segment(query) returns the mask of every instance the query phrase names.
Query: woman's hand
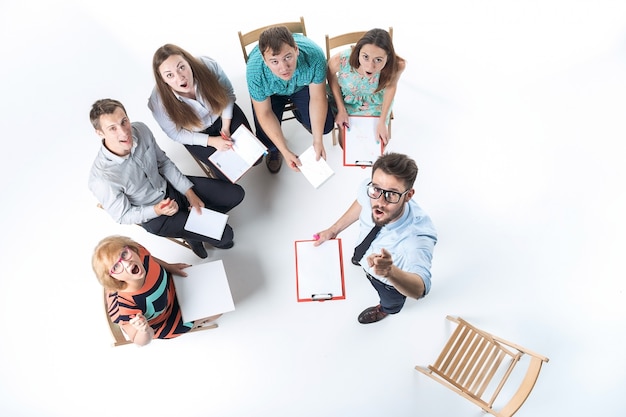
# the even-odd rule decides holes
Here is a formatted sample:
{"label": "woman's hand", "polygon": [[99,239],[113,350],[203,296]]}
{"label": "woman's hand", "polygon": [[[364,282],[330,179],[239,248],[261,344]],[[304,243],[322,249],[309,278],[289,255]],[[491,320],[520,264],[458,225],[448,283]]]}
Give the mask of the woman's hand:
{"label": "woman's hand", "polygon": [[140,313],[134,317],[130,319],[129,324],[133,326],[136,331],[141,332],[148,332],[148,327],[149,327],[147,319]]}

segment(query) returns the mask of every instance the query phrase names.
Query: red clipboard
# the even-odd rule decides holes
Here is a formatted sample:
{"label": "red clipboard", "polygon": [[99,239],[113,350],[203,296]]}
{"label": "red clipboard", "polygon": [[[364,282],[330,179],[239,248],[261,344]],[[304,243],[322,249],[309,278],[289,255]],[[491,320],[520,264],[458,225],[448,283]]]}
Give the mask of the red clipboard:
{"label": "red clipboard", "polygon": [[343,166],[356,166],[363,167],[372,166],[376,159],[383,154],[384,148],[384,143],[377,138],[376,130],[379,119],[379,116],[349,116],[349,128],[343,125]]}
{"label": "red clipboard", "polygon": [[313,246],[314,240],[298,240],[294,242],[296,269],[296,293],[298,302],[337,300],[345,299],[345,287],[342,248],[341,239],[331,239],[318,246]]}

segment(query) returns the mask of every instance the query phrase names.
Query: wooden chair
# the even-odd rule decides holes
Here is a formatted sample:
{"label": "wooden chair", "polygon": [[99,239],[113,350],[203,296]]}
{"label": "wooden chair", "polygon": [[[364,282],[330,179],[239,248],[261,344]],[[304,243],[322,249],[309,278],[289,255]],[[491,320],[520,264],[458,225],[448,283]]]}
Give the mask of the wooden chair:
{"label": "wooden chair", "polygon": [[[276,26],[285,26],[293,33],[298,33],[307,36],[305,22],[302,16],[299,21],[284,22],[265,26],[255,29],[246,33],[238,32],[239,38],[244,60],[247,64],[249,54],[250,52],[258,42],[259,37],[262,32],[268,28]],[[287,116],[283,115],[282,121],[295,119],[295,115],[292,114],[295,109],[294,103],[288,102],[285,106],[284,112],[291,112],[292,116]]]}
{"label": "wooden chair", "polygon": [[[365,35],[367,31],[357,31],[342,34],[332,37],[327,34],[325,35],[326,55],[328,61],[334,53],[339,52],[335,49],[341,48],[344,49],[348,46],[352,48],[357,43],[359,39]],[[332,132],[333,145],[338,144],[338,133],[339,127],[336,125]],[[391,132],[391,121],[394,117],[392,112],[390,116],[390,120],[388,128],[389,132]],[[393,28],[389,26],[388,33],[393,40]]]}
{"label": "wooden chair", "polygon": [[[427,367],[417,366],[415,368],[480,407],[486,412],[498,417],[510,417],[518,411],[530,394],[537,380],[543,363],[548,362],[548,358],[479,329],[460,318],[447,316],[448,320],[455,322],[457,326],[434,364]],[[531,358],[525,374],[515,394],[502,406],[495,410],[494,404],[515,366],[524,354]]]}
{"label": "wooden chair", "polygon": [[[118,324],[114,323],[111,319],[108,313],[107,294],[106,290],[103,291],[104,309],[107,323],[112,336],[114,340],[112,346],[115,347],[121,346],[134,343],[128,339],[126,335]],[[189,332],[197,332],[195,331],[214,329],[218,327],[218,323],[204,323],[190,330]]]}
{"label": "wooden chair", "polygon": [[211,169],[208,165],[195,156],[193,153],[189,152],[189,153],[208,178],[216,178]]}

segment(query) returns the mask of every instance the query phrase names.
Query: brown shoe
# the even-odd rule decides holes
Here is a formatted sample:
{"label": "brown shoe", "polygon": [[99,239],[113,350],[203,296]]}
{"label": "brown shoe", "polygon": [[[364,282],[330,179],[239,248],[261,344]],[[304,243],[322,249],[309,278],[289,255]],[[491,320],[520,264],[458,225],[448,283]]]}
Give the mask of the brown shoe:
{"label": "brown shoe", "polygon": [[272,151],[265,157],[265,161],[268,169],[272,174],[278,173],[282,165],[282,154],[278,151]]}
{"label": "brown shoe", "polygon": [[377,322],[383,319],[388,316],[388,313],[383,312],[381,309],[380,303],[378,306],[370,307],[361,312],[358,318],[359,323],[363,324],[367,324]]}

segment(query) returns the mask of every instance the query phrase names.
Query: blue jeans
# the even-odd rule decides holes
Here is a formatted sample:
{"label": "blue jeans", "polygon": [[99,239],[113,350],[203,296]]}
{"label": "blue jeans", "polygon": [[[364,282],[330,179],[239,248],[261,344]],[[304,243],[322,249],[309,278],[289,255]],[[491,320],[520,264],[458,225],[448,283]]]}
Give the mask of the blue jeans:
{"label": "blue jeans", "polygon": [[[285,105],[290,101],[294,104],[295,108],[294,113],[295,118],[311,133],[312,131],[309,110],[310,95],[308,86],[289,96],[276,95],[270,96],[272,110],[281,125]],[[278,150],[275,145],[262,129],[252,106],[253,112],[256,135],[268,149],[271,152]],[[326,119],[323,132],[325,134],[330,133],[334,126],[334,116],[329,104],[328,104]]]}
{"label": "blue jeans", "polygon": [[366,275],[372,285],[378,292],[382,311],[389,314],[394,314],[399,312],[403,307],[407,297],[397,291],[393,286],[385,284],[375,278],[369,274],[366,273]]}

